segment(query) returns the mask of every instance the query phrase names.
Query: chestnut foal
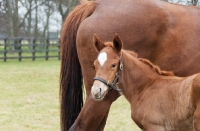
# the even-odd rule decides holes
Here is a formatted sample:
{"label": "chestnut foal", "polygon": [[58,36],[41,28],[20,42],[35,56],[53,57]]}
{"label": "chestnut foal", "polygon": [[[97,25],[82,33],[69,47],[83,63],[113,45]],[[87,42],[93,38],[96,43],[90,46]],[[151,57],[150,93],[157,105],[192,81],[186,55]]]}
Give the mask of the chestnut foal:
{"label": "chestnut foal", "polygon": [[116,34],[112,42],[108,42],[104,43],[94,34],[94,45],[97,51],[99,52],[98,57],[94,62],[96,73],[91,91],[93,99],[96,100],[101,100],[108,94],[109,96],[109,90],[112,89],[116,90],[122,93],[125,97],[131,104],[132,118],[139,127],[144,131],[189,131],[191,130],[200,131],[200,74],[196,74],[188,77],[178,77],[174,76],[172,72],[165,71],[161,71],[158,67],[154,65],[148,60],[136,57],[138,56],[133,52],[122,49],[122,42],[119,36]]}

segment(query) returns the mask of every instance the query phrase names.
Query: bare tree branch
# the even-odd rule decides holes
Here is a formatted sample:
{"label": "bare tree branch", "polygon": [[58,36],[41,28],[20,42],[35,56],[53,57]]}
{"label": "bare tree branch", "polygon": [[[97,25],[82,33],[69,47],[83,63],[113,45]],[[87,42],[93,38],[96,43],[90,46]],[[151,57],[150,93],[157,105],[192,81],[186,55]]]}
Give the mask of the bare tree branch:
{"label": "bare tree branch", "polygon": [[34,6],[35,7],[29,6],[32,7],[28,9],[23,18],[22,21],[18,26],[18,28],[21,28],[24,24],[25,20],[31,11],[37,8],[37,7],[42,5],[45,4],[45,1],[39,4]]}

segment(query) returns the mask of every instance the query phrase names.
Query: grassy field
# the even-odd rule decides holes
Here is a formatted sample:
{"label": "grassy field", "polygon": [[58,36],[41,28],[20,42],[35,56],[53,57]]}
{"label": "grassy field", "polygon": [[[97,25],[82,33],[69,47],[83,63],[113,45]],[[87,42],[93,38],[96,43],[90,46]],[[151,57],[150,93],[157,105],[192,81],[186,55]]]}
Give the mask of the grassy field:
{"label": "grassy field", "polygon": [[[59,98],[58,94],[59,90],[59,77],[60,61],[56,60],[43,61],[45,60],[37,60],[33,62],[30,60],[24,60],[21,62],[10,60],[6,62],[0,62],[0,131],[59,131]],[[123,97],[121,97],[112,105],[111,109],[105,129],[105,131],[140,131],[135,125],[131,119],[130,110],[129,105]]]}

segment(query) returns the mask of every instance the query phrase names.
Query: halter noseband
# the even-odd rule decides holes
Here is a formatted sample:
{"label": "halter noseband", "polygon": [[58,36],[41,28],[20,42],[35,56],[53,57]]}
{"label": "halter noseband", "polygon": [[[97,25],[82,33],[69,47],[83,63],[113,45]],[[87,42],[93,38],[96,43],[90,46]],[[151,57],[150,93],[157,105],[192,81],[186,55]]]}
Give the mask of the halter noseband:
{"label": "halter noseband", "polygon": [[122,54],[120,57],[120,61],[118,62],[120,62],[118,68],[118,70],[114,79],[112,83],[111,83],[108,81],[102,78],[98,77],[94,77],[94,80],[97,80],[102,82],[110,87],[112,88],[110,89],[113,89],[119,92],[120,94],[122,91],[122,89],[121,89],[117,86],[120,75],[121,70],[123,70],[122,58]]}

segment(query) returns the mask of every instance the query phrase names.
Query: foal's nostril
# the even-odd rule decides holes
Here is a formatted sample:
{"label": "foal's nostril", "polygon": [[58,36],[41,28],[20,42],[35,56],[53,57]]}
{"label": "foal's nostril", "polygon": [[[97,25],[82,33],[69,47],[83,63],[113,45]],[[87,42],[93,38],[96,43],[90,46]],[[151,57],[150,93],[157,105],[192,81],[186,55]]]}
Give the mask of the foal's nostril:
{"label": "foal's nostril", "polygon": [[102,90],[101,87],[100,89],[99,87],[101,93]]}
{"label": "foal's nostril", "polygon": [[98,99],[101,97],[100,94],[101,93],[96,93],[98,94],[94,94],[94,96],[97,100]]}

